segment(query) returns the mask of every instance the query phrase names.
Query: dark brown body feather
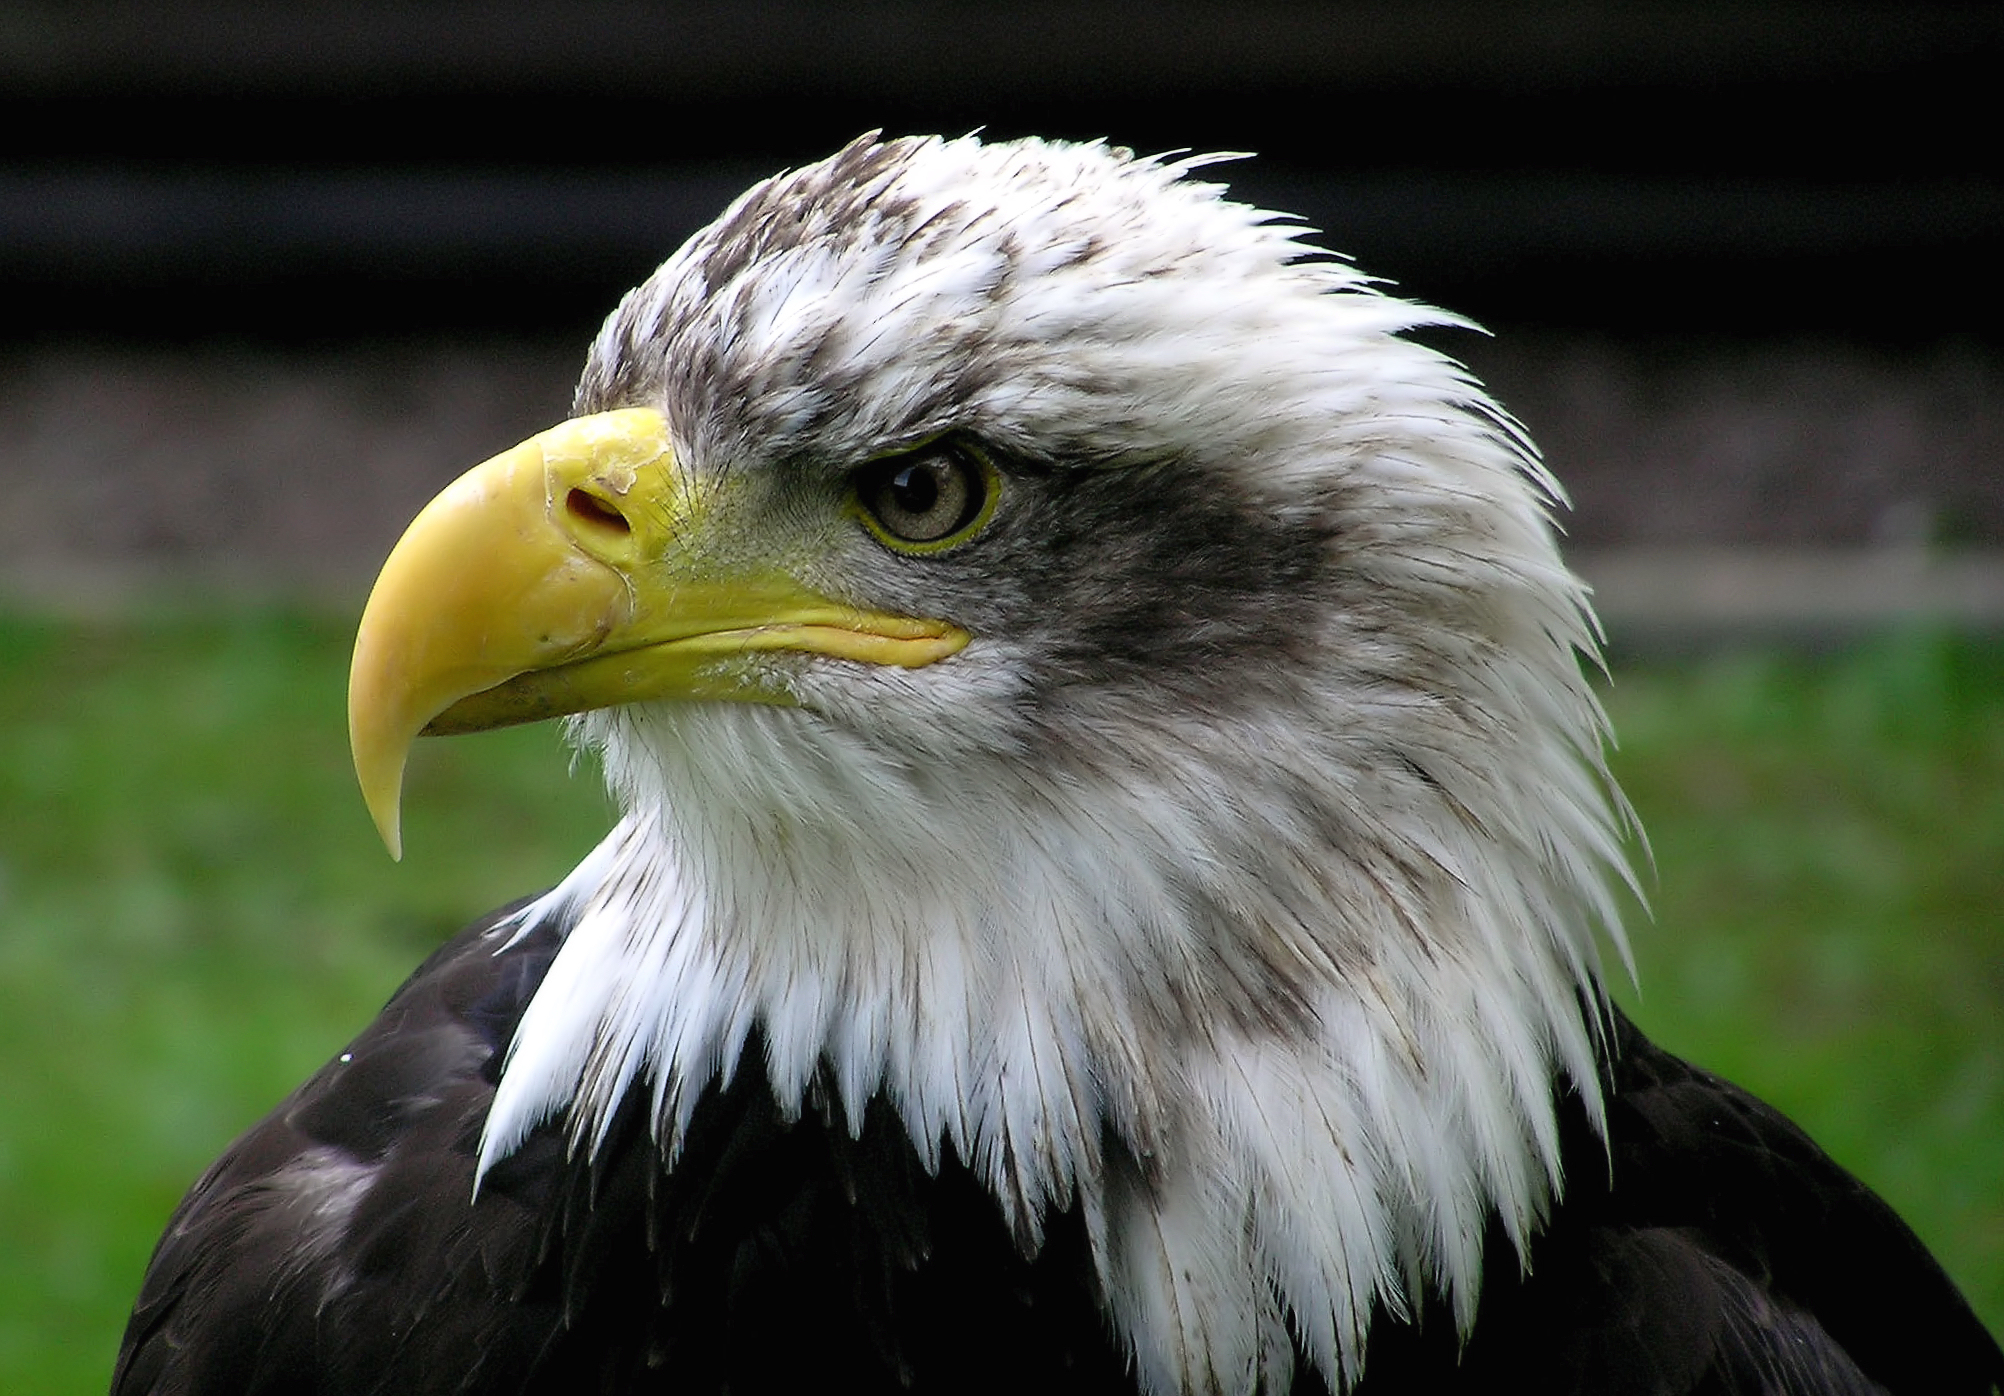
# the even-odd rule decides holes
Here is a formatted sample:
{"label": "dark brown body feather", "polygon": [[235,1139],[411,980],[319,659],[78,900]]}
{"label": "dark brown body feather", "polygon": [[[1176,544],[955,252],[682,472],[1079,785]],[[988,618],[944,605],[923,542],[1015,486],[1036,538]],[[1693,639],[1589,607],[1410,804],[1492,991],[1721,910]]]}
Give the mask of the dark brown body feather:
{"label": "dark brown body feather", "polygon": [[[113,1378],[118,1395],[798,1391],[838,1384],[864,1390],[1132,1390],[1128,1364],[1103,1315],[1083,1227],[1075,1211],[1052,1219],[1042,1248],[1026,1257],[977,1180],[951,1157],[929,1174],[885,1102],[873,1102],[857,1130],[819,1097],[796,1115],[772,1100],[753,1040],[733,1081],[706,1093],[674,1166],[667,1169],[633,1101],[591,1164],[573,1159],[560,1133],[544,1128],[472,1190],[477,1143],[509,1038],[557,947],[548,928],[511,943],[491,918],[433,955],[350,1048],[235,1144],[183,1201],[154,1255]],[[1983,1396],[2004,1388],[2004,1358],[1945,1275],[1895,1215],[1771,1108],[1657,1049],[1621,1019],[1611,1038],[1607,1146],[1566,1102],[1568,1192],[1535,1245],[1527,1278],[1508,1242],[1493,1234],[1481,1311],[1465,1346],[1445,1313],[1374,1324],[1361,1395],[1525,1389],[1548,1393],[1902,1393]],[[1298,1363],[1296,1390],[1322,1390],[1314,1371]]]}

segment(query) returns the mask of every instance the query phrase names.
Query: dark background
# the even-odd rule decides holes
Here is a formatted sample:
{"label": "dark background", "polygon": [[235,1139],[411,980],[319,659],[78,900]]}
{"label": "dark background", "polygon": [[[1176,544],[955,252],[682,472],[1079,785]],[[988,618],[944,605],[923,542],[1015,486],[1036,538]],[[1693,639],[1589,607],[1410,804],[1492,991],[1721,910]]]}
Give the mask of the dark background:
{"label": "dark background", "polygon": [[94,335],[174,341],[220,333],[291,342],[480,328],[578,333],[751,177],[822,155],[864,130],[1106,138],[1145,152],[1192,148],[1256,153],[1228,175],[1246,198],[1305,215],[1330,243],[1410,292],[1499,326],[1735,336],[1816,333],[1893,347],[1996,332],[1993,278],[2004,222],[1997,74],[2004,65],[2004,7],[1900,4],[1338,3],[804,3],[196,3],[13,4],[0,11],[0,293],[12,337]]}

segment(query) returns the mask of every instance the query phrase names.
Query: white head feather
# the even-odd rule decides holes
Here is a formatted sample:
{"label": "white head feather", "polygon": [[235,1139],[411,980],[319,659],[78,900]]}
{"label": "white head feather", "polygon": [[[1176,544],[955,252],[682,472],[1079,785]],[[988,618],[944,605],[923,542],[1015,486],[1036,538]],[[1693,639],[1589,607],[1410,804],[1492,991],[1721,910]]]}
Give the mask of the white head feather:
{"label": "white head feather", "polygon": [[928,1161],[949,1146],[985,1179],[1028,1245],[1054,1208],[1081,1206],[1114,1319],[1152,1392],[1284,1388],[1294,1334],[1334,1387],[1354,1382],[1374,1306],[1396,1316],[1435,1292],[1472,1319],[1489,1216],[1522,1248],[1560,1184],[1554,1094],[1574,1088],[1598,1117],[1596,928],[1622,943],[1607,882],[1623,872],[1625,809],[1601,762],[1604,721],[1579,667],[1596,640],[1583,589],[1560,562],[1548,517],[1559,493],[1516,426],[1456,364],[1399,334],[1458,321],[1384,295],[1288,227],[1189,177],[1203,161],[1145,161],[1102,146],[968,140],[868,142],[753,189],[624,301],[593,346],[580,404],[660,406],[688,469],[722,475],[804,460],[851,465],[943,431],[967,433],[1003,456],[1129,489],[1131,526],[1144,532],[1162,479],[1210,481],[1239,516],[1314,545],[1303,577],[1262,583],[1266,617],[1213,594],[1150,599],[1146,577],[1121,582],[1123,604],[1156,604],[1178,652],[1097,663],[1064,627],[1103,598],[1063,570],[987,578],[995,620],[955,659],[910,673],[825,661],[787,675],[801,708],[661,704],[578,719],[626,813],[606,842],[524,917],[568,936],[521,1026],[486,1127],[483,1170],[552,1118],[589,1148],[628,1090],[650,1091],[668,1156],[702,1088],[731,1071],[756,1027],[778,1099],[796,1103],[825,1067],[851,1122],[882,1092]]}

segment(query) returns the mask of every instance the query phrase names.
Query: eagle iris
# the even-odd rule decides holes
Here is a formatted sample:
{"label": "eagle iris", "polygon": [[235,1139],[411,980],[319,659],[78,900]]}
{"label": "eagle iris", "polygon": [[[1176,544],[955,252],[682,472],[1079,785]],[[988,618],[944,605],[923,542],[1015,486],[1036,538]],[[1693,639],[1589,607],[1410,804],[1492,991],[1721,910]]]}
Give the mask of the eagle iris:
{"label": "eagle iris", "polygon": [[995,472],[986,462],[958,444],[936,443],[918,451],[873,463],[857,473],[856,497],[873,532],[888,545],[906,551],[949,547],[971,536],[989,516],[997,493]]}

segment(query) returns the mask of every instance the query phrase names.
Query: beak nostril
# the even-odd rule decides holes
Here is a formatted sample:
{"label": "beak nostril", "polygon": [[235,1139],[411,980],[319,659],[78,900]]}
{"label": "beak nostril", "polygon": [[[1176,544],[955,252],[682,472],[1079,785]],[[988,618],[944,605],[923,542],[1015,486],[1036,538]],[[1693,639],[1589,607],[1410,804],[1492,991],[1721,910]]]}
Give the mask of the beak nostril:
{"label": "beak nostril", "polygon": [[566,508],[573,517],[591,526],[622,534],[630,533],[631,527],[625,516],[611,504],[585,490],[574,488],[567,493]]}

